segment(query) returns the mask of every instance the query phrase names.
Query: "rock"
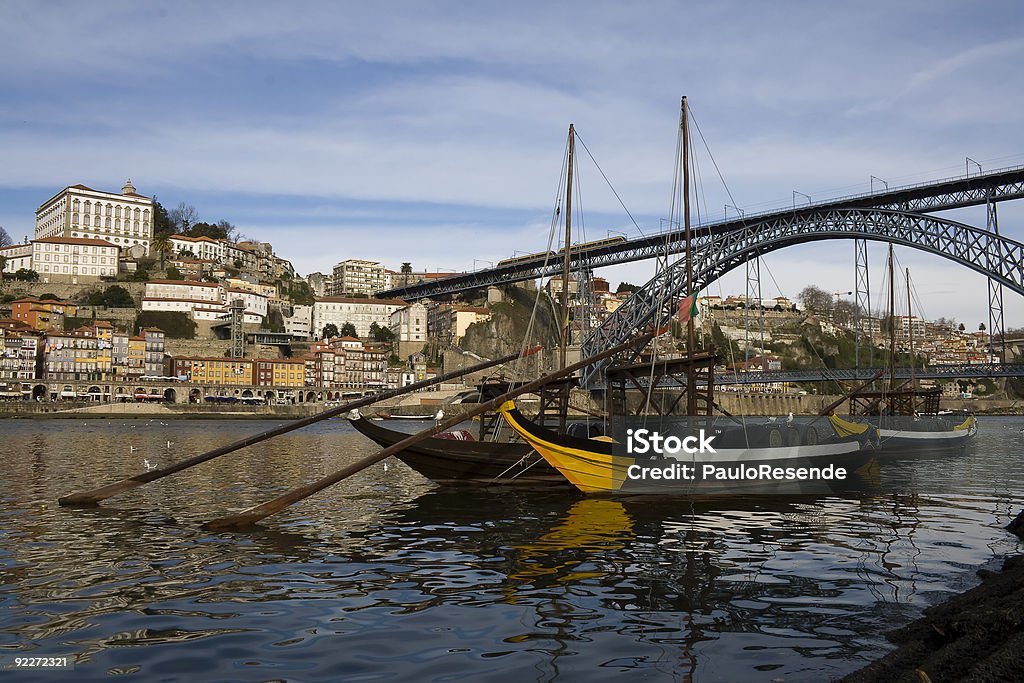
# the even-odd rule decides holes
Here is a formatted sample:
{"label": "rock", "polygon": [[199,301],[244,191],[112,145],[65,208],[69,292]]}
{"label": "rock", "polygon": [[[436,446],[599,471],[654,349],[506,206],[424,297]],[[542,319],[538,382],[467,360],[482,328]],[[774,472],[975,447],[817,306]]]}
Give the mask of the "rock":
{"label": "rock", "polygon": [[1018,537],[1019,539],[1024,540],[1024,510],[1020,514],[1005,527],[1008,531]]}

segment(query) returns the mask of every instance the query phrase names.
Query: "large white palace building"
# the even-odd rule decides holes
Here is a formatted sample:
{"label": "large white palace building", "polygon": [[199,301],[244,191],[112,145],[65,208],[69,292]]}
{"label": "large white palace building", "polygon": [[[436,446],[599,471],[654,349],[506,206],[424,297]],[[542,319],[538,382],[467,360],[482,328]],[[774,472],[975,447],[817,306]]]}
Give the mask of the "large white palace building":
{"label": "large white palace building", "polygon": [[141,251],[140,255],[148,255],[153,232],[153,200],[136,193],[135,188],[129,179],[118,194],[95,190],[80,184],[67,187],[42,204],[36,211],[35,240],[54,237],[103,240],[120,248],[123,253]]}

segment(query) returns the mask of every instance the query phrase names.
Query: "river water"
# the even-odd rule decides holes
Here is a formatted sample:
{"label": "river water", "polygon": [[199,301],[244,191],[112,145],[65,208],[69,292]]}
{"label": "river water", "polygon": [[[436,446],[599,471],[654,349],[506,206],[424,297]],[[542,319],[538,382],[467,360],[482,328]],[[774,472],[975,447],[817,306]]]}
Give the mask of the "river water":
{"label": "river water", "polygon": [[535,492],[437,488],[392,458],[265,521],[265,529],[251,533],[210,533],[200,523],[266,500],[299,483],[321,476],[375,450],[343,420],[332,420],[210,462],[84,510],[59,508],[56,498],[186,457],[272,426],[274,422],[0,420],[0,666],[18,657],[71,657],[74,670],[3,671],[0,676],[14,681],[376,681],[582,680],[823,681],[848,673],[889,650],[882,634],[918,616],[925,607],[979,582],[974,571],[1019,547],[1002,528],[1024,505],[1024,477],[1017,458],[1024,444],[1020,418],[981,418],[981,433],[965,456],[883,466],[878,487],[855,498],[774,499],[696,504],[680,501],[586,499],[567,488]]}

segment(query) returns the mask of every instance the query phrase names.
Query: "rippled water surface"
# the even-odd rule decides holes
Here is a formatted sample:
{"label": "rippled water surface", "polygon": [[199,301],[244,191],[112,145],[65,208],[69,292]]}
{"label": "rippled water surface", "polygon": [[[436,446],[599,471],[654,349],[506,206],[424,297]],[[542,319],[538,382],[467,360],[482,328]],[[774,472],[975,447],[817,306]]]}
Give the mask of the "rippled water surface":
{"label": "rippled water surface", "polygon": [[923,608],[976,583],[976,568],[1018,548],[1014,538],[1001,529],[1024,504],[1024,478],[1017,458],[1024,445],[1020,419],[987,418],[973,448],[962,457],[884,465],[878,490],[855,498],[786,499],[692,505],[684,501],[585,499],[568,489],[537,492],[438,488],[391,459],[268,519],[264,530],[243,534],[205,532],[200,523],[263,501],[297,484],[323,475],[375,450],[344,421],[333,420],[204,464],[88,509],[60,509],[57,497],[138,473],[146,464],[163,465],[274,425],[270,422],[0,420],[0,657],[71,655],[76,661],[74,671],[0,673],[8,680],[245,681],[376,681],[581,680],[822,681],[850,672],[887,651],[883,633],[917,616]]}

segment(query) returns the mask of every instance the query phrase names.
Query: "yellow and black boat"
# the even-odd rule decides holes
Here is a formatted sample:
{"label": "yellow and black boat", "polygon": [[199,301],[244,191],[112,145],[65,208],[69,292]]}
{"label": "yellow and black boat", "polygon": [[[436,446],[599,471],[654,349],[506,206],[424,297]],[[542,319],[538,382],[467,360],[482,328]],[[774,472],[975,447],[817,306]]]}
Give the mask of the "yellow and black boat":
{"label": "yellow and black boat", "polygon": [[696,495],[775,494],[826,494],[862,487],[873,460],[878,431],[865,424],[835,424],[832,417],[821,426],[805,427],[802,433],[789,425],[773,423],[710,426],[708,434],[698,433],[684,417],[668,427],[660,443],[706,443],[704,452],[646,448],[642,456],[629,447],[634,430],[623,430],[618,440],[606,436],[588,439],[558,433],[528,420],[510,400],[499,409],[508,424],[550,464],[582,492],[596,494],[692,494]]}

